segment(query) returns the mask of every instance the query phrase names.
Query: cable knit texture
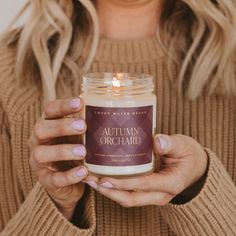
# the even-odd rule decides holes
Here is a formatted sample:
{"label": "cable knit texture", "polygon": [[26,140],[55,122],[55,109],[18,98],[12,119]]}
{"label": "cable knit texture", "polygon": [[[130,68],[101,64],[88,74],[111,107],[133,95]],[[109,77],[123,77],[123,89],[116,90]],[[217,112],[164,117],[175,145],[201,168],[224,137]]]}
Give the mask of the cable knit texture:
{"label": "cable knit texture", "polygon": [[[151,235],[169,236],[173,235],[210,236],[236,235],[236,101],[236,97],[211,96],[203,95],[195,101],[190,101],[185,97],[178,96],[174,85],[168,77],[165,64],[165,56],[162,52],[155,37],[132,41],[121,41],[102,38],[94,62],[91,68],[91,72],[102,72],[106,71],[140,73],[153,74],[156,86],[157,102],[157,132],[168,134],[180,133],[193,137],[202,144],[209,156],[209,169],[205,183],[200,193],[189,202],[181,205],[169,204],[163,207],[153,206],[133,208],[124,208],[90,189],[86,195],[83,215],[79,219],[83,218],[83,222],[78,222],[79,228],[67,221],[57,209],[44,189],[37,181],[36,177],[29,165],[29,150],[27,146],[27,141],[34,125],[42,112],[42,93],[40,83],[28,82],[21,86],[17,86],[14,70],[16,53],[15,49],[5,48],[0,48],[0,227],[1,235],[17,236],[32,235],[48,236],[57,235],[71,235],[126,236]],[[80,89],[67,73],[61,73],[57,87],[57,98],[64,98],[79,95]],[[177,73],[173,67],[173,76]]]}

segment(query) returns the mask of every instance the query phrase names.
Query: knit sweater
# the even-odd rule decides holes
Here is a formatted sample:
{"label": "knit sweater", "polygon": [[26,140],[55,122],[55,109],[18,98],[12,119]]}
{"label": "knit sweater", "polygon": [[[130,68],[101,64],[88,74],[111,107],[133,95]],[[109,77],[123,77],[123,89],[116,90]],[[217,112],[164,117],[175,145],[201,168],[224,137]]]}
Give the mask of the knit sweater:
{"label": "knit sweater", "polygon": [[[87,235],[110,236],[152,235],[169,236],[173,235],[210,236],[236,235],[236,98],[216,95],[203,95],[196,100],[191,101],[184,96],[179,96],[169,77],[165,64],[165,56],[161,51],[156,38],[151,37],[143,39],[130,41],[121,41],[102,38],[94,61],[91,67],[91,72],[118,72],[145,73],[153,75],[156,86],[155,91],[157,98],[157,133],[172,134],[178,133],[190,136],[197,140],[205,148],[209,158],[209,167],[205,182],[200,192],[190,201],[179,205],[171,203],[164,206],[150,206],[130,208],[124,208],[89,188],[84,197],[80,214],[73,224],[66,219],[56,207],[44,188],[37,180],[36,176],[29,164],[30,153],[27,142],[35,123],[42,113],[42,92],[40,83],[27,82],[22,86],[17,86],[14,70],[15,66],[16,50],[9,48],[0,48],[0,227],[1,235],[21,236],[30,235],[50,236],[54,235],[83,236]],[[72,78],[61,73],[57,87],[57,98],[65,98],[79,95],[79,91]],[[175,77],[177,72],[174,68],[172,72]]]}

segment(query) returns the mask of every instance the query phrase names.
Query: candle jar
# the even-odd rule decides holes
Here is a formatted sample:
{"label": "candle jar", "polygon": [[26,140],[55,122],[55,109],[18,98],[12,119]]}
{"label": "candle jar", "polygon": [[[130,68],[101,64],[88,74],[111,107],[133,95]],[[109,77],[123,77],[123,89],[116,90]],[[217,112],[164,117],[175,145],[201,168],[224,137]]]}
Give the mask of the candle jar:
{"label": "candle jar", "polygon": [[127,176],[138,175],[152,172],[154,168],[153,137],[156,127],[156,97],[153,92],[154,86],[152,76],[141,74],[115,73],[91,73],[83,76],[82,90],[83,92],[81,95],[85,103],[83,115],[87,125],[87,130],[84,138],[84,142],[87,150],[87,154],[85,160],[85,165],[91,173],[104,176]]}

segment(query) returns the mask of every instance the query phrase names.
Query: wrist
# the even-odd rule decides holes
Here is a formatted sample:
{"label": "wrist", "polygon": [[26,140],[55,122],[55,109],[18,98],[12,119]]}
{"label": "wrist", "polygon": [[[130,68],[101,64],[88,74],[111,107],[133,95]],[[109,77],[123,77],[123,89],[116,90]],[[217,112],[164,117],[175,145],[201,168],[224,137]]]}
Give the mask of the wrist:
{"label": "wrist", "polygon": [[61,213],[68,221],[72,221],[73,215],[76,208],[76,205],[72,207],[65,207],[60,205],[56,203],[55,204],[56,206]]}
{"label": "wrist", "polygon": [[76,207],[77,203],[69,204],[65,205],[65,203],[61,200],[57,201],[59,200],[54,199],[49,195],[51,199],[57,208],[64,217],[69,221],[71,221]]}
{"label": "wrist", "polygon": [[199,194],[201,190],[204,185],[207,175],[207,171],[197,182],[183,191],[174,198],[173,198],[171,202],[175,204],[182,204],[186,203],[190,201]]}
{"label": "wrist", "polygon": [[174,204],[182,204],[186,203],[190,201],[199,194],[203,187],[205,183],[207,176],[209,164],[208,157],[206,153],[207,159],[206,157],[207,162],[205,170],[199,179],[193,184],[184,190],[179,194],[175,197],[173,198],[171,202]]}

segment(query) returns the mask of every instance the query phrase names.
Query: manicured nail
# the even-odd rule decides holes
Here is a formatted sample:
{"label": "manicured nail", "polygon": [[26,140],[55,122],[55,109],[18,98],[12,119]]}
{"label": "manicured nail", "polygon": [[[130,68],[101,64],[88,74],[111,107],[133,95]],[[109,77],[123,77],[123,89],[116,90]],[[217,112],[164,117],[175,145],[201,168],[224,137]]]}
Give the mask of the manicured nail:
{"label": "manicured nail", "polygon": [[77,177],[78,176],[79,177],[83,177],[87,175],[87,171],[83,168],[82,168],[80,169],[76,172]]}
{"label": "manicured nail", "polygon": [[84,157],[86,154],[86,150],[84,146],[80,145],[81,146],[76,146],[78,147],[73,148],[73,154],[76,156]]}
{"label": "manicured nail", "polygon": [[79,130],[80,131],[84,130],[85,126],[85,124],[83,120],[76,120],[78,121],[74,121],[72,124],[72,128],[76,129],[74,130]]}
{"label": "manicured nail", "polygon": [[97,183],[94,181],[89,181],[85,183],[89,184],[88,185],[94,189],[97,189]]}
{"label": "manicured nail", "polygon": [[72,99],[69,103],[70,107],[74,109],[76,109],[80,107],[81,102],[79,98],[74,98],[76,99]]}
{"label": "manicured nail", "polygon": [[167,140],[163,137],[162,136],[158,137],[158,138],[160,146],[160,147],[163,151],[165,149],[167,145]]}
{"label": "manicured nail", "polygon": [[105,188],[111,189],[115,187],[110,183],[108,182],[104,182],[106,183],[101,183],[103,184],[99,185]]}

